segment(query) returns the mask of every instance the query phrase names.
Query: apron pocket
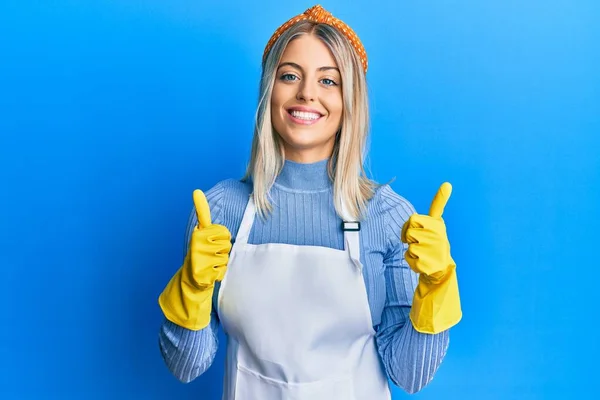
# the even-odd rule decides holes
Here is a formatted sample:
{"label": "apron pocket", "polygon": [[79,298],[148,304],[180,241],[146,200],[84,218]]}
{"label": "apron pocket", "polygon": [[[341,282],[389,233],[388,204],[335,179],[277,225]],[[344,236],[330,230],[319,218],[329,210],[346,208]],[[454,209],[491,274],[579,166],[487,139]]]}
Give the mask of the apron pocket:
{"label": "apron pocket", "polygon": [[348,377],[342,377],[306,383],[289,383],[266,377],[254,371],[252,371],[238,364],[237,381],[235,385],[235,400],[330,400],[334,399],[347,400],[354,400],[353,381]]}

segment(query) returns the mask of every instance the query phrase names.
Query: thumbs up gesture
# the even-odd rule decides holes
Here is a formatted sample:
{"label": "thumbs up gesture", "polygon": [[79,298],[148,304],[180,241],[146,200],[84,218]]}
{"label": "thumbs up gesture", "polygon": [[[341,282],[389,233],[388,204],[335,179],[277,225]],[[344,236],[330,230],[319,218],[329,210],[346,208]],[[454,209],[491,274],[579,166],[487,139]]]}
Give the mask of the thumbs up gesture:
{"label": "thumbs up gesture", "polygon": [[452,192],[452,186],[447,181],[441,185],[432,202],[428,215],[414,214],[404,223],[400,239],[409,246],[405,254],[405,258],[411,269],[432,283],[437,283],[443,279],[447,271],[455,265],[450,253],[450,244],[447,237],[446,228],[442,215],[446,204]]}
{"label": "thumbs up gesture", "polygon": [[231,234],[225,226],[212,223],[209,205],[203,192],[196,189],[193,194],[193,199],[198,220],[198,224],[192,232],[188,250],[183,264],[171,279],[159,297],[159,304],[166,318],[174,323],[191,330],[201,330],[210,323],[212,306],[212,299],[215,281],[221,281],[224,277],[231,246]]}
{"label": "thumbs up gesture", "polygon": [[214,285],[215,281],[221,281],[224,277],[231,247],[231,235],[229,231],[225,226],[212,223],[209,205],[204,194],[201,190],[195,190],[193,193],[194,204],[198,220],[198,224],[192,233],[187,258],[189,258],[188,269],[187,273],[190,282],[198,289],[203,290]]}

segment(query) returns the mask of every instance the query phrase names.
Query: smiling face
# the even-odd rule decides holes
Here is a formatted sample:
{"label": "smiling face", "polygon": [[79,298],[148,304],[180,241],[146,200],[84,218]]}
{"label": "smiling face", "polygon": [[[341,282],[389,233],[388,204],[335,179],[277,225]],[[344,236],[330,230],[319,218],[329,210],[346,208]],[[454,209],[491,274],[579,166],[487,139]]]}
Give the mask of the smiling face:
{"label": "smiling face", "polygon": [[331,156],[337,133],[340,127],[343,110],[341,75],[337,64],[328,47],[318,38],[308,33],[291,41],[282,55],[276,74],[271,100],[272,125],[281,138],[284,146],[286,159],[298,162],[307,163],[319,161]]}

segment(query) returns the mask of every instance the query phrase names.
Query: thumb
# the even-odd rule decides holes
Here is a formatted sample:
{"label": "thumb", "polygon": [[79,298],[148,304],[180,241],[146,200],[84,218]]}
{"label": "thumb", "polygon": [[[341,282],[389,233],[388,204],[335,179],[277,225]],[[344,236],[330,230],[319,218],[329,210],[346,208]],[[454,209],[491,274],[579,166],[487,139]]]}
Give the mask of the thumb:
{"label": "thumb", "polygon": [[430,207],[429,216],[436,218],[441,218],[445,207],[450,196],[452,191],[452,185],[448,182],[444,182],[440,187],[433,200]]}
{"label": "thumb", "polygon": [[193,191],[193,199],[198,220],[199,227],[206,227],[212,224],[210,210],[208,202],[204,194],[201,190],[197,189]]}

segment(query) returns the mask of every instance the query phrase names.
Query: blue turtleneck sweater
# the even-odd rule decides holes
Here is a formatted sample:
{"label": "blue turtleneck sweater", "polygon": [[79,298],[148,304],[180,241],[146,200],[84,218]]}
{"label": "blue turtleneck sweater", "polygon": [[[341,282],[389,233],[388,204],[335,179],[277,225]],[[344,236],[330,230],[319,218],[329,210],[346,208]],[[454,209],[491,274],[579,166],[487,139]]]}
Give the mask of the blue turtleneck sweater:
{"label": "blue turtleneck sweater", "polygon": [[[367,217],[361,224],[360,251],[364,277],[378,350],[385,370],[392,382],[410,393],[417,392],[430,382],[445,356],[449,341],[448,331],[433,335],[420,333],[414,329],[408,317],[418,278],[403,258],[407,246],[400,241],[401,226],[416,211],[408,201],[394,192],[387,184],[379,188],[369,203]],[[280,243],[321,246],[342,250],[344,246],[344,237],[340,219],[336,213],[333,202],[333,186],[327,174],[327,159],[313,164],[303,164],[287,161],[271,192],[276,208],[267,220],[256,219],[248,240],[249,244]],[[218,315],[213,311],[210,325],[200,331],[191,331],[166,320],[159,331],[161,353],[168,367],[177,378],[184,382],[190,382],[207,370],[213,362],[217,347]],[[251,190],[251,184],[235,180],[224,180],[206,192],[214,224],[224,224],[231,233],[234,242]],[[185,252],[192,232],[197,223],[196,214],[192,210],[186,231]],[[220,286],[216,285],[215,300]]]}

